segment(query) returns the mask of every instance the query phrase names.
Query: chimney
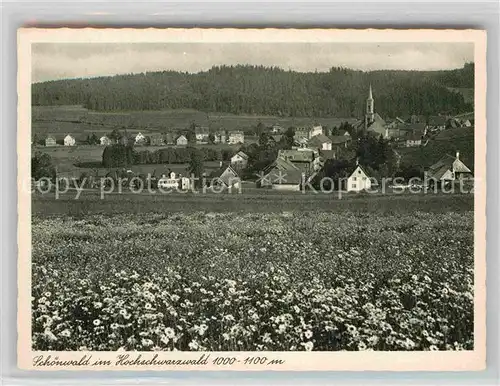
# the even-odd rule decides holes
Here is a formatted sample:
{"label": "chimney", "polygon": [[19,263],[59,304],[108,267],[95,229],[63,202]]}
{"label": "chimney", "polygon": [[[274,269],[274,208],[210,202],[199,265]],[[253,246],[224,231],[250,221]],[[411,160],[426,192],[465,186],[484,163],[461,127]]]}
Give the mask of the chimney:
{"label": "chimney", "polygon": [[456,151],[456,159],[459,160],[459,155],[460,155],[459,151]]}
{"label": "chimney", "polygon": [[359,158],[356,158],[356,166],[360,165],[359,164]]}

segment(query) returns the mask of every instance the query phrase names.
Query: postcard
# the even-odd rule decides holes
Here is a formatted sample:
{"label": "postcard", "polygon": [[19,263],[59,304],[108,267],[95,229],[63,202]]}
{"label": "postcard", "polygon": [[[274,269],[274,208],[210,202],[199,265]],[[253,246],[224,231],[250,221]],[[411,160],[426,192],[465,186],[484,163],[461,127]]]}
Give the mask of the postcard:
{"label": "postcard", "polygon": [[282,371],[385,370],[404,371],[483,370],[486,364],[486,32],[481,30],[381,29],[119,29],[21,28],[18,33],[18,248],[18,366],[30,370],[191,370]]}

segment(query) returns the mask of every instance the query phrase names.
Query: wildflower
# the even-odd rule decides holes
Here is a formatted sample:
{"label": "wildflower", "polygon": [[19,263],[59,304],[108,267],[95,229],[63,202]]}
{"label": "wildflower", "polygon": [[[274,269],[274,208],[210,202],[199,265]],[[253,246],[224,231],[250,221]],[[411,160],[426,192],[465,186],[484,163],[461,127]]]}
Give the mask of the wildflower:
{"label": "wildflower", "polygon": [[69,337],[71,336],[71,332],[67,329],[64,330],[59,333],[60,336],[65,337]]}
{"label": "wildflower", "polygon": [[175,332],[172,328],[168,327],[164,329],[165,336],[169,339],[173,339],[175,336]]}
{"label": "wildflower", "polygon": [[439,350],[437,346],[433,345],[432,345],[429,347],[430,351],[437,351]]}
{"label": "wildflower", "polygon": [[98,319],[95,319],[93,322],[94,326],[99,326],[101,323],[102,322]]}
{"label": "wildflower", "polygon": [[44,292],[43,296],[47,298],[51,297],[51,292],[49,291]]}
{"label": "wildflower", "polygon": [[102,308],[103,304],[100,302],[94,302],[94,308],[98,309]]}
{"label": "wildflower", "polygon": [[307,339],[311,339],[313,335],[312,331],[308,330],[304,333],[305,338]]}
{"label": "wildflower", "polygon": [[359,342],[358,345],[358,350],[361,351],[365,351],[367,348],[366,344],[363,342]]}
{"label": "wildflower", "polygon": [[194,351],[198,350],[199,346],[199,344],[195,341],[191,341],[188,345],[190,349],[190,350]]}
{"label": "wildflower", "polygon": [[312,350],[314,346],[313,342],[309,341],[304,344],[304,347],[307,352],[308,351],[312,351]]}

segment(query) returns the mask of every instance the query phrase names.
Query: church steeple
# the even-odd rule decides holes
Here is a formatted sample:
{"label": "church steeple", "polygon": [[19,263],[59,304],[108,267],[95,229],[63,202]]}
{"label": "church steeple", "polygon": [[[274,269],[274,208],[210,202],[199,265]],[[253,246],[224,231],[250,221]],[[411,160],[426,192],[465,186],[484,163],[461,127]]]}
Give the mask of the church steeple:
{"label": "church steeple", "polygon": [[374,101],[373,97],[371,84],[370,83],[368,97],[366,101],[365,123],[366,127],[373,123],[374,119]]}

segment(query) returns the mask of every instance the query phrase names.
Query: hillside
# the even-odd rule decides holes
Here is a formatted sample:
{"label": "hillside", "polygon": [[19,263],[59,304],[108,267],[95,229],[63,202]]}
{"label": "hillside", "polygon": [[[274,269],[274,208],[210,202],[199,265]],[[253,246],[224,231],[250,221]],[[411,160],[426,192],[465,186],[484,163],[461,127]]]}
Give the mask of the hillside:
{"label": "hillside", "polygon": [[427,146],[415,148],[408,148],[398,149],[402,157],[401,164],[408,165],[420,165],[424,167],[430,166],[439,160],[446,154],[455,155],[457,149],[460,153],[460,157],[463,162],[473,170],[474,166],[474,128],[458,128],[446,130],[440,133],[434,138],[429,140]]}
{"label": "hillside", "polygon": [[457,114],[472,110],[473,106],[465,101],[462,93],[456,91],[474,86],[474,64],[466,64],[463,69],[444,71],[378,71],[366,72],[334,67],[328,72],[303,73],[259,66],[230,66],[214,67],[207,71],[194,74],[168,71],[95,78],[54,81],[32,84],[32,105],[82,105],[90,110],[103,111],[118,111],[180,109],[192,109],[204,112],[214,112],[239,115],[243,114],[285,117],[358,117],[362,115],[369,85],[374,89],[375,110],[385,118],[413,114],[433,115],[442,112]]}

